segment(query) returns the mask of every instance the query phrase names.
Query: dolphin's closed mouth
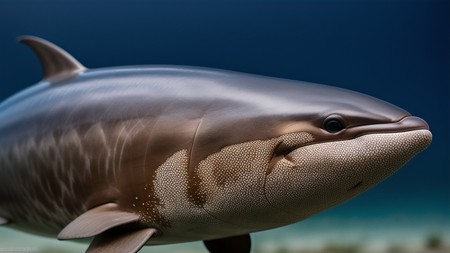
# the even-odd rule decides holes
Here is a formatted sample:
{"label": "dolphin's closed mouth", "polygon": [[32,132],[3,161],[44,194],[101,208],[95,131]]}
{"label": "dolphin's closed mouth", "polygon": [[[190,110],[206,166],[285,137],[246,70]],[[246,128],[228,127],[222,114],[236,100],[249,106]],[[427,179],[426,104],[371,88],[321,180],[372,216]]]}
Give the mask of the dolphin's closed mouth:
{"label": "dolphin's closed mouth", "polygon": [[419,130],[429,130],[429,125],[425,121],[420,118],[413,116],[408,115],[396,122],[389,123],[373,124],[367,125],[357,126],[347,129],[347,134],[354,137],[352,138],[358,137],[363,135],[381,133],[391,133],[412,131]]}

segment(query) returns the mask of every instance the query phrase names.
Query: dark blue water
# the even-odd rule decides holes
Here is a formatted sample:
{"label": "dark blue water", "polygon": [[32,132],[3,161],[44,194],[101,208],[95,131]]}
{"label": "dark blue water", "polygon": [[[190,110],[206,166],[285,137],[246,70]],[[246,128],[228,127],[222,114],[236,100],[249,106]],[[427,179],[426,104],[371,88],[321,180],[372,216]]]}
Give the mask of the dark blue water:
{"label": "dark blue water", "polygon": [[441,224],[450,222],[450,18],[450,7],[448,1],[340,1],[330,0],[306,1],[126,1],[44,1],[0,0],[0,100],[40,80],[42,71],[31,50],[15,42],[17,36],[27,34],[43,37],[63,47],[88,67],[147,64],[171,64],[205,66],[333,85],[366,93],[395,104],[426,120],[430,124],[434,139],[429,149],[419,155],[397,174],[375,188],[344,205],[321,214],[319,218],[334,220],[391,221],[392,226],[408,224]]}

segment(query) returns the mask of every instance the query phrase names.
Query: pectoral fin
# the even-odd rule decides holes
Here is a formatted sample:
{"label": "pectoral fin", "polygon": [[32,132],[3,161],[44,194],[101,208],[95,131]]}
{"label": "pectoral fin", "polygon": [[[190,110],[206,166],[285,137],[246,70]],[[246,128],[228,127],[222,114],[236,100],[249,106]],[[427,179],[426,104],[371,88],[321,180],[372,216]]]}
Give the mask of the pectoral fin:
{"label": "pectoral fin", "polygon": [[209,252],[214,253],[226,253],[230,252],[237,253],[249,253],[251,249],[251,239],[249,234],[245,234],[247,235],[243,235],[231,237],[217,239],[204,241],[204,243]]}
{"label": "pectoral fin", "polygon": [[156,229],[152,228],[144,228],[133,230],[129,230],[124,227],[118,227],[120,228],[111,229],[103,233],[96,236],[90,245],[86,252],[87,253],[134,253],[139,251],[145,244],[157,231]]}
{"label": "pectoral fin", "polygon": [[133,213],[120,210],[118,204],[114,203],[108,203],[103,205],[99,206],[88,211],[81,215],[70,223],[58,234],[58,239],[63,240],[69,239],[84,238],[91,237],[99,234],[109,229],[126,224],[138,221],[139,217],[138,215]]}

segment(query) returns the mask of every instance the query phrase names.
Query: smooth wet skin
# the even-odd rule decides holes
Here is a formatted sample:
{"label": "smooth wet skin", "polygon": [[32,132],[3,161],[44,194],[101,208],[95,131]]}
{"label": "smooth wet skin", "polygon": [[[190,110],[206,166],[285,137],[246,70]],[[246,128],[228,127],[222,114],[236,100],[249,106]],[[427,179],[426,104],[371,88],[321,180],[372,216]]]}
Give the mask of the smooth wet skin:
{"label": "smooth wet skin", "polygon": [[28,45],[36,52],[44,67],[44,80],[0,103],[0,222],[17,229],[57,237],[63,240],[95,237],[86,252],[136,252],[146,244],[163,244],[202,240],[210,252],[250,252],[250,233],[297,222],[358,195],[391,175],[431,143],[431,134],[426,122],[395,106],[363,94],[328,86],[213,69],[173,66],[146,66],[87,69],[63,50],[48,42],[34,37],[22,37],[21,41]]}

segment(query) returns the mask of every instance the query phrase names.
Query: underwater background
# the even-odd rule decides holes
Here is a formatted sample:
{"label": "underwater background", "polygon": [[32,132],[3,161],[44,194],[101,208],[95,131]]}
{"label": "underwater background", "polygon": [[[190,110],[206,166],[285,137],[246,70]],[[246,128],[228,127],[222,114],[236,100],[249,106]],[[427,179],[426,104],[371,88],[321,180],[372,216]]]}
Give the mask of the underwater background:
{"label": "underwater background", "polygon": [[[38,60],[28,48],[15,42],[19,35],[35,35],[46,39],[64,48],[87,67],[93,68],[126,65],[163,64],[203,66],[332,85],[365,93],[392,103],[426,120],[430,125],[433,136],[433,143],[396,174],[374,188],[352,200],[297,224],[253,234],[253,252],[269,253],[356,252],[392,253],[411,252],[450,252],[450,1],[423,0],[419,1],[394,0],[390,1],[324,0],[293,1],[273,0],[206,0],[200,1],[178,0],[131,0],[49,1],[0,0],[0,101],[39,81],[43,75]],[[0,227],[0,252],[84,252],[87,244],[65,242],[31,235]],[[174,245],[145,247],[141,252],[206,252],[201,242]]]}

